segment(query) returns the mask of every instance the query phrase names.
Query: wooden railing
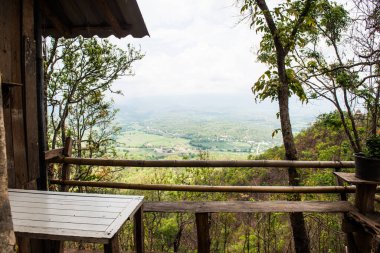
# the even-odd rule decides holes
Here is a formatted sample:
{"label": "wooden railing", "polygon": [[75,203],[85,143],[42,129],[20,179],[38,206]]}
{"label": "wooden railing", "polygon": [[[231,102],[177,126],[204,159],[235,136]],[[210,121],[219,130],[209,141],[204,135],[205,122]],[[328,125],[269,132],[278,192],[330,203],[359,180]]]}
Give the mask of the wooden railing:
{"label": "wooden railing", "polygon": [[219,186],[197,185],[173,185],[151,184],[133,184],[117,182],[99,182],[70,180],[68,171],[69,171],[68,165],[72,164],[77,165],[110,166],[121,167],[167,167],[176,168],[183,167],[206,168],[285,168],[290,167],[302,169],[309,169],[313,168],[326,169],[334,169],[334,171],[339,171],[343,168],[354,168],[354,161],[298,161],[276,160],[242,160],[238,161],[228,160],[124,160],[106,159],[80,158],[70,157],[69,148],[72,146],[67,144],[72,141],[67,140],[65,148],[52,150],[45,153],[45,157],[48,162],[63,164],[62,175],[62,179],[51,179],[49,184],[55,184],[63,186],[61,187],[72,186],[97,187],[123,189],[146,190],[179,191],[204,192],[234,192],[257,193],[340,193],[343,200],[346,200],[345,193],[351,193],[355,192],[355,186],[344,186],[340,181],[337,186],[300,186],[296,187],[292,186]]}
{"label": "wooden railing", "polygon": [[340,201],[327,202],[313,201],[301,201],[297,202],[285,201],[264,201],[260,202],[238,201],[232,201],[222,202],[218,201],[198,202],[148,202],[144,204],[145,212],[186,212],[195,213],[198,243],[198,252],[210,252],[209,219],[211,213],[224,212],[242,213],[267,212],[303,212],[346,213],[356,209],[347,200],[347,193],[353,193],[357,190],[355,186],[346,186],[338,180],[336,186],[221,186],[199,185],[174,185],[152,184],[133,184],[117,182],[99,182],[70,180],[70,164],[79,165],[128,167],[161,167],[176,168],[181,167],[214,168],[285,168],[289,167],[303,169],[332,169],[337,173],[343,168],[354,168],[354,162],[350,161],[289,161],[267,160],[253,160],[235,161],[225,160],[221,161],[209,160],[126,160],[79,158],[70,157],[71,153],[71,140],[68,140],[64,148],[45,152],[45,159],[51,163],[63,164],[61,174],[63,179],[51,179],[50,184],[60,185],[62,190],[66,190],[71,186],[96,187],[123,189],[148,190],[175,191],[208,192],[225,192],[266,193],[331,193],[340,194]]}

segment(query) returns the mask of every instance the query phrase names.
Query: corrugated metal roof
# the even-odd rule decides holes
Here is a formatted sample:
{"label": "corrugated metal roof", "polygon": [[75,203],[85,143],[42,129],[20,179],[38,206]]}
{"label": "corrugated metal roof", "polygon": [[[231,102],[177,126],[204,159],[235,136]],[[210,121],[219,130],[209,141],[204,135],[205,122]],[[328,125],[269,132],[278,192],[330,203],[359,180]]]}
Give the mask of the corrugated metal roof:
{"label": "corrugated metal roof", "polygon": [[112,35],[120,38],[129,35],[139,38],[149,35],[148,31],[145,24],[136,0],[40,0],[42,23],[42,34],[46,36],[71,38],[81,35],[85,37],[91,37],[95,35],[103,38]]}

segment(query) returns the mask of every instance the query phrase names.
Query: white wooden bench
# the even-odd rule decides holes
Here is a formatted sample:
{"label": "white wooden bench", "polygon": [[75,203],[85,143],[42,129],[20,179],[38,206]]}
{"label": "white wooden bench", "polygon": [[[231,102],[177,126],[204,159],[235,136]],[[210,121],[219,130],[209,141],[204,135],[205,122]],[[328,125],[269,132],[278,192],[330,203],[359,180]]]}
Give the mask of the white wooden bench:
{"label": "white wooden bench", "polygon": [[17,236],[38,239],[44,239],[62,241],[76,241],[100,243],[104,244],[104,252],[111,253],[120,252],[118,241],[118,232],[127,219],[134,217],[134,226],[135,247],[137,252],[143,252],[143,237],[142,210],[143,196],[137,196],[116,195],[96,194],[90,194],[63,192],[55,192],[24,190],[9,189],[9,193],[14,229]]}

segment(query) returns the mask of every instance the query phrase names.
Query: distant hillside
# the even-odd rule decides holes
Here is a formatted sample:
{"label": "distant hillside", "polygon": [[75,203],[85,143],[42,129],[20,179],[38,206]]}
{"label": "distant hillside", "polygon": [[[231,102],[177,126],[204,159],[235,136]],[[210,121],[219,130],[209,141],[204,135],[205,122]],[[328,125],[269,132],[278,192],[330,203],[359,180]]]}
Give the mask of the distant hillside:
{"label": "distant hillside", "polygon": [[[126,100],[120,110],[118,118],[124,132],[119,141],[119,151],[126,152],[132,157],[150,159],[163,159],[189,157],[196,157],[200,151],[210,152],[212,159],[245,159],[250,155],[257,155],[272,147],[281,145],[282,141],[280,132],[273,137],[272,133],[279,128],[279,121],[276,117],[277,107],[276,103],[263,102],[258,104],[254,103],[253,98],[245,96],[209,95],[201,95],[197,96],[161,97],[149,97]],[[311,106],[307,107],[298,103],[294,103],[292,111],[293,129],[295,134],[307,128],[316,118],[316,114],[322,107],[317,110]]]}
{"label": "distant hillside", "polygon": [[[116,107],[120,109],[119,116],[119,120],[122,124],[129,122],[165,121],[165,119],[171,119],[170,123],[177,119],[179,121],[184,119],[196,122],[209,121],[230,121],[243,124],[247,122],[259,123],[273,129],[279,128],[279,121],[276,116],[278,110],[278,106],[277,102],[271,103],[267,101],[259,103],[255,103],[254,97],[250,92],[239,94],[207,94],[168,96],[149,96],[138,98],[130,98],[127,96],[122,98],[116,99]],[[290,106],[294,132],[298,132],[306,127],[315,120],[318,115],[331,111],[332,109],[329,104],[315,101],[304,106],[295,98],[291,100]]]}
{"label": "distant hillside", "polygon": [[[340,119],[336,113],[327,113],[319,116],[313,124],[296,135],[295,139],[299,157],[300,160],[348,160],[352,160],[353,151],[345,134]],[[284,155],[283,145],[278,147],[270,148],[267,151],[260,155],[260,159],[283,159]]]}

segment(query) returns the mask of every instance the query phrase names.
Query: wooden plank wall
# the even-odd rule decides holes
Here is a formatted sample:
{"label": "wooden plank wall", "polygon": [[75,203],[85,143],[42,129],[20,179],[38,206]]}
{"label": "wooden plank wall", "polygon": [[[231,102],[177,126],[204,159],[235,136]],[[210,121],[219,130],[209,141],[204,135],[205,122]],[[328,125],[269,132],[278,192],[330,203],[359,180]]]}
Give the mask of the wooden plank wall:
{"label": "wooden plank wall", "polygon": [[36,180],[39,176],[38,145],[38,136],[36,78],[36,63],[34,29],[34,4],[33,0],[1,0],[0,5],[0,70],[3,82],[8,82],[19,83],[23,86],[6,87],[2,86],[2,90],[4,98],[4,110],[6,134],[9,183],[9,187],[14,188],[19,188],[32,189],[36,188]]}
{"label": "wooden plank wall", "polygon": [[[38,132],[37,109],[36,76],[36,60],[34,30],[34,4],[33,0],[0,0],[0,70],[3,82],[19,83],[22,86],[0,86],[4,97],[3,105],[4,109],[6,135],[9,184],[9,188],[37,189],[36,181],[39,176]],[[24,238],[17,238],[19,251],[23,253],[40,252],[49,245],[40,240],[31,240]]]}

